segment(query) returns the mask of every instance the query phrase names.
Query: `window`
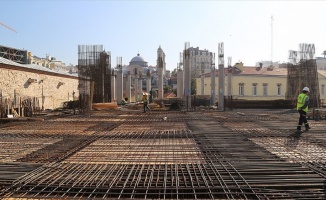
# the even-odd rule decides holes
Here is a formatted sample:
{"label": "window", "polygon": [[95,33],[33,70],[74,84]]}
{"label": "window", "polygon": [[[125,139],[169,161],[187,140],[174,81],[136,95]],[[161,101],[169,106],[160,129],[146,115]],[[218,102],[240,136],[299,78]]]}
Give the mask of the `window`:
{"label": "window", "polygon": [[267,83],[263,83],[263,95],[266,96],[267,96],[268,92],[267,94],[267,88],[268,84]]}
{"label": "window", "polygon": [[255,96],[257,95],[257,83],[253,83],[252,86],[252,95]]}
{"label": "window", "polygon": [[325,91],[325,85],[323,85],[325,84],[321,85],[321,94],[324,95]]}
{"label": "window", "polygon": [[242,95],[243,97],[244,93],[244,83],[239,83],[239,95]]}
{"label": "window", "polygon": [[281,94],[281,85],[283,84],[278,83],[277,86],[277,95],[280,96]]}

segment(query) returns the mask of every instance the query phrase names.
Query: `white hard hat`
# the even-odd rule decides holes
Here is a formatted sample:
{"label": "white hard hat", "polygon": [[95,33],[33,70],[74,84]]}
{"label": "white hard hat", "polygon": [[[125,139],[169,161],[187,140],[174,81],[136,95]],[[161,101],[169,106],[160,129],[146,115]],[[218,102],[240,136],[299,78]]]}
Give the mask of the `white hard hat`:
{"label": "white hard hat", "polygon": [[304,87],[303,90],[304,91],[310,92],[309,88],[308,87]]}

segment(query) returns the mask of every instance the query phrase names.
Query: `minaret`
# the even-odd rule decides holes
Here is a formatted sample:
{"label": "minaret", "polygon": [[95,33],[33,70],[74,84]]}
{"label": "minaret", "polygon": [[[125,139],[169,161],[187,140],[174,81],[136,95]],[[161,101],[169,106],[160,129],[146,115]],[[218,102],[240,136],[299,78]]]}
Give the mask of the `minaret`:
{"label": "minaret", "polygon": [[165,75],[166,71],[165,55],[165,54],[163,50],[162,49],[160,45],[157,51],[157,57],[162,57],[163,63],[163,75]]}

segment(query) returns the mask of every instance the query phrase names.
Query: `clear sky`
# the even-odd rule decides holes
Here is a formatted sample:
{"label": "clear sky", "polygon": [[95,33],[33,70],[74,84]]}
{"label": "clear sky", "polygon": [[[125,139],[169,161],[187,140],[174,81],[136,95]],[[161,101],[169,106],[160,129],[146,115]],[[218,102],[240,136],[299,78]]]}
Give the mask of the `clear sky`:
{"label": "clear sky", "polygon": [[[112,58],[112,66],[116,67],[116,57],[122,57],[123,64],[128,64],[131,59],[139,53],[151,65],[156,65],[157,51],[160,44],[166,55],[166,61],[167,69],[173,70],[179,62],[180,53],[184,48],[185,42],[189,42],[190,46],[208,50],[217,54],[219,42],[224,42],[225,64],[227,64],[227,57],[232,57],[232,64],[241,61],[247,66],[254,66],[256,62],[270,60],[283,62],[288,60],[288,50],[298,50],[299,43],[314,43],[316,48],[316,56],[320,56],[326,48],[326,1],[233,1],[177,0],[173,1],[163,0],[135,0],[131,1],[121,0],[92,1],[68,0],[63,1],[53,0],[44,1],[20,0],[0,0],[0,22],[4,23],[17,31],[16,33],[5,27],[0,25],[0,45],[31,51],[34,55],[44,58],[47,54],[67,64],[78,65],[78,45],[103,45],[106,51],[110,51]],[[270,20],[272,15],[274,20]]]}

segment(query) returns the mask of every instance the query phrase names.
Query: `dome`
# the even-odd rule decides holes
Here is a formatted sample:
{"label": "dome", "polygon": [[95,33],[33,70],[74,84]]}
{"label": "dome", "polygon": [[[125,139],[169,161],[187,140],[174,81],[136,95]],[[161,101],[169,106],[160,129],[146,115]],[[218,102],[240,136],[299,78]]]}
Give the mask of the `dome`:
{"label": "dome", "polygon": [[132,63],[133,62],[146,62],[144,58],[140,56],[139,52],[136,57],[135,55],[134,59],[133,57],[130,62]]}

